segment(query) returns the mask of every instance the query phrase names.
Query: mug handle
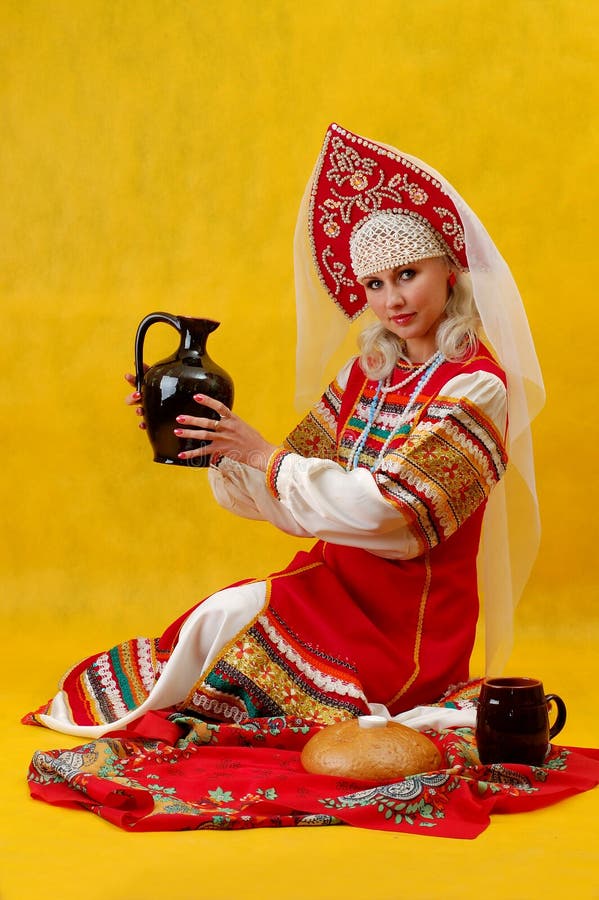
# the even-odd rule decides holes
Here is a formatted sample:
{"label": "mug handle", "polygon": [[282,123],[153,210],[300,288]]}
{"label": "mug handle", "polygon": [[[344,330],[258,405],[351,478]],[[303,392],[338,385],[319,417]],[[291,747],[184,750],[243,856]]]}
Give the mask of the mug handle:
{"label": "mug handle", "polygon": [[545,695],[545,700],[548,705],[553,702],[557,708],[557,715],[556,720],[550,729],[549,734],[550,739],[554,738],[563,728],[566,722],[566,707],[564,701],[557,695],[553,694]]}

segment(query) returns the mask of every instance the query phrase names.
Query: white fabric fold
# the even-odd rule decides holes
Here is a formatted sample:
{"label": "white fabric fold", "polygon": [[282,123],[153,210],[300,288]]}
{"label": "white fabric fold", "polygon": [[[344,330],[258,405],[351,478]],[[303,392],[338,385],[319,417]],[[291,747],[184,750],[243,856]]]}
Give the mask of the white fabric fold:
{"label": "white fabric fold", "polygon": [[60,691],[54,698],[48,715],[40,715],[40,719],[45,726],[60,732],[83,737],[98,738],[111,731],[124,727],[148,712],[173,706],[184,701],[203,672],[207,670],[220,652],[232,638],[255,618],[263,607],[266,599],[265,582],[252,582],[247,584],[225,589],[210,596],[193,611],[183,625],[175,648],[146,700],[140,706],[111,723],[95,726],[79,726],[72,723],[64,692]]}
{"label": "white fabric fold", "polygon": [[476,708],[470,708],[459,709],[431,706],[417,706],[392,717],[386,707],[381,704],[370,704],[369,708],[372,715],[381,716],[389,720],[394,721],[418,731],[431,730],[439,731],[450,728],[467,727],[475,728],[476,724]]}

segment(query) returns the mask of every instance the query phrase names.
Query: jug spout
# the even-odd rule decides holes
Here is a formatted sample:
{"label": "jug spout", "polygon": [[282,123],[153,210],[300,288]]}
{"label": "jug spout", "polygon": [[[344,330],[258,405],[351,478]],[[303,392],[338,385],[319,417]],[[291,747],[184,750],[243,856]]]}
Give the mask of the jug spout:
{"label": "jug spout", "polygon": [[202,355],[206,352],[206,345],[208,336],[218,328],[220,323],[214,320],[179,316],[181,343],[181,350],[190,350]]}

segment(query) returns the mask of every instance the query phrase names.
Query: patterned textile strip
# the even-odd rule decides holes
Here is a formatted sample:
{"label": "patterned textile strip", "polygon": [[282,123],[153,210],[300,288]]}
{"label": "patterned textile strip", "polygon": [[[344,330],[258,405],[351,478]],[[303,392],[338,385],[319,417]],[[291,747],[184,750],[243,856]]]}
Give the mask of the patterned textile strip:
{"label": "patterned textile strip", "polygon": [[336,459],[337,451],[337,424],[343,395],[343,391],[335,379],[328,387],[320,400],[288,436],[285,442],[285,448],[305,457],[317,457],[323,459]]}
{"label": "patterned textile strip", "polygon": [[278,478],[281,467],[283,461],[292,451],[282,448],[273,452],[268,462],[266,473],[266,483],[269,490],[276,499],[280,499],[278,488]]}
{"label": "patterned textile strip", "polygon": [[[146,638],[136,638],[120,644],[108,651],[86,659],[68,671],[59,684],[73,720],[80,725],[101,725],[114,722],[139,705],[147,698],[159,674],[160,662],[156,649],[157,640]],[[25,724],[40,724],[37,717],[41,714],[51,714],[50,702],[22,719]]]}
{"label": "patterned textile strip", "polygon": [[443,538],[449,537],[486,499],[491,489],[503,472],[507,462],[501,443],[497,442],[495,430],[476,408],[462,400],[459,404],[450,402],[431,404],[421,418],[417,429],[403,441],[392,446],[377,479],[382,494],[393,504],[403,509],[410,508],[417,518],[421,535],[432,548]]}
{"label": "patterned textile strip", "polygon": [[420,601],[413,654],[414,669],[408,680],[404,684],[390,700],[387,705],[389,709],[393,709],[398,700],[408,691],[417,678],[420,672],[420,650],[422,637],[424,618],[430,588],[432,571],[431,570],[430,556],[427,552],[424,557],[426,572],[426,578]]}
{"label": "patterned textile strip", "polygon": [[[447,363],[430,382],[428,395],[422,397],[409,434],[396,436],[390,445],[380,468],[375,476],[382,495],[405,515],[424,552],[452,534],[486,499],[491,489],[503,475],[507,461],[502,439],[491,421],[484,416],[479,408],[467,401],[438,396],[439,389],[455,374],[481,368],[502,378],[502,374],[488,354],[473,358],[465,367]],[[351,405],[344,399],[345,420],[340,432],[338,456],[341,463],[346,465],[361,431],[376,390],[376,384],[365,379],[355,365],[348,389],[353,395]],[[397,419],[409,401],[409,393],[389,391],[382,405],[376,425],[372,428],[360,456],[359,465],[372,468]]]}
{"label": "patterned textile strip", "polygon": [[[465,363],[446,363],[436,372],[416,408],[410,435],[397,435],[391,444],[376,478],[382,495],[404,513],[425,552],[453,533],[486,499],[491,489],[503,475],[507,462],[503,441],[492,423],[472,403],[438,395],[444,385],[456,375],[483,372],[492,373],[505,383],[505,375],[482,343],[477,353]],[[357,360],[354,364],[345,392],[334,380],[317,404],[287,438],[283,449],[272,455],[266,481],[274,496],[278,498],[277,481],[279,469],[287,452],[333,459],[345,467],[368,418],[368,411],[376,391],[376,382],[366,379]],[[373,466],[397,419],[410,400],[410,388],[387,393],[377,421],[361,452],[358,465],[369,468]],[[397,368],[399,381],[411,368],[400,362]]]}
{"label": "patterned textile strip", "polygon": [[[241,722],[248,718],[285,715],[301,716],[322,724],[328,724],[367,712],[368,706],[356,672],[349,663],[324,655],[300,639],[273,609],[265,608],[253,624],[226,647],[210,672],[203,673],[180,708],[195,711],[210,717]],[[267,599],[269,603],[274,579],[294,576],[323,564],[315,564],[275,576],[267,582]]]}

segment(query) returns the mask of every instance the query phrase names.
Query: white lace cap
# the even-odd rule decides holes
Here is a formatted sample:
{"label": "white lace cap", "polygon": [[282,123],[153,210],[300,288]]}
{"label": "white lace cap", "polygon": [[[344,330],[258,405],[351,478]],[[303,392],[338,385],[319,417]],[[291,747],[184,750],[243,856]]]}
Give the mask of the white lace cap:
{"label": "white lace cap", "polygon": [[415,262],[423,259],[447,256],[448,251],[434,230],[424,222],[405,214],[388,211],[380,211],[364,219],[350,239],[350,254],[352,266],[356,278],[363,278],[385,270]]}

